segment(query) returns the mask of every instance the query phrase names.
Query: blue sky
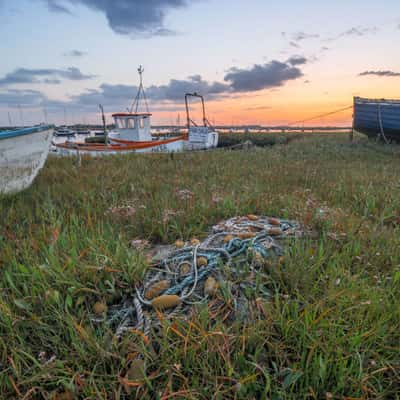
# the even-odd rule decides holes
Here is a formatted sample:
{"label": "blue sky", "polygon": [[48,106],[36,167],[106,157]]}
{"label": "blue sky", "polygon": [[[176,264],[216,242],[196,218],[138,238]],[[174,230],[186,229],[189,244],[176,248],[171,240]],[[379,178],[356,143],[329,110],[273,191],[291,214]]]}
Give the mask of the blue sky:
{"label": "blue sky", "polygon": [[145,67],[145,84],[148,88],[155,123],[168,122],[180,112],[185,91],[195,89],[203,92],[209,101],[209,111],[218,123],[271,123],[288,122],[351,103],[353,95],[395,97],[400,88],[400,57],[395,44],[400,38],[400,2],[387,0],[384,4],[370,0],[338,0],[334,2],[282,0],[278,2],[255,0],[157,0],[0,0],[0,30],[2,57],[0,65],[0,125],[8,125],[8,113],[16,124],[20,122],[19,103],[23,112],[24,122],[31,124],[43,121],[45,106],[50,122],[63,123],[65,107],[70,122],[98,121],[97,103],[103,103],[109,113],[127,108],[138,80],[136,69],[140,63]]}

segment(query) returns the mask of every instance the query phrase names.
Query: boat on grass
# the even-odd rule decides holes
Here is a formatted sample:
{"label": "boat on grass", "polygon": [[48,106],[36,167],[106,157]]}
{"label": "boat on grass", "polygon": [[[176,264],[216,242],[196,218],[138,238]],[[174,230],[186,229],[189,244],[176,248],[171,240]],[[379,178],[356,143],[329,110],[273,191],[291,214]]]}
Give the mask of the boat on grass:
{"label": "boat on grass", "polygon": [[46,161],[54,131],[54,127],[47,125],[40,125],[32,127],[0,132],[0,194],[6,194],[15,193],[23,190],[29,187]]}
{"label": "boat on grass", "polygon": [[354,97],[354,107],[353,124],[354,130],[373,138],[380,138],[387,142],[392,141],[400,141],[400,100],[378,99],[370,99],[358,97]]}

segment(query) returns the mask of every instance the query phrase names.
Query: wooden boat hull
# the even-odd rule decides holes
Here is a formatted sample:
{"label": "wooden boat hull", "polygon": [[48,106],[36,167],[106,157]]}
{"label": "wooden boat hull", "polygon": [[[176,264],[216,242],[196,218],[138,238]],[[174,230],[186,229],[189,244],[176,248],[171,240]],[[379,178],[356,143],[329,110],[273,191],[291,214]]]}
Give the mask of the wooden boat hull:
{"label": "wooden boat hull", "polygon": [[81,154],[80,155],[98,156],[137,153],[150,153],[173,152],[179,152],[183,150],[184,146],[184,138],[183,136],[165,140],[135,142],[116,139],[112,139],[112,143],[108,145],[95,143],[91,144],[81,143],[74,143],[68,142],[61,144],[56,144],[57,153],[64,156]]}
{"label": "wooden boat hull", "polygon": [[391,100],[381,99],[377,100],[360,98],[356,97],[354,100],[354,129],[359,132],[373,138],[377,137],[383,133],[387,140],[400,141],[400,100]]}
{"label": "wooden boat hull", "polygon": [[39,127],[26,128],[13,131],[0,132],[0,194],[6,194],[15,193],[24,190],[30,186],[40,170],[43,166],[47,158],[54,130],[52,126],[37,126]]}

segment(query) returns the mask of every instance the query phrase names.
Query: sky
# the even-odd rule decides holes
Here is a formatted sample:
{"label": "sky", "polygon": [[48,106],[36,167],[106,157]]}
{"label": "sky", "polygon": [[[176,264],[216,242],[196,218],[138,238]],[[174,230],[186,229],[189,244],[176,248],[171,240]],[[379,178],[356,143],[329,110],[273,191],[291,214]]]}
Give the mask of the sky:
{"label": "sky", "polygon": [[0,0],[0,125],[28,125],[46,122],[59,124],[86,123],[101,123],[98,104],[103,105],[110,123],[112,113],[127,110],[136,94],[139,79],[137,69],[140,64],[144,67],[144,83],[154,124],[171,124],[185,120],[184,93],[196,91],[205,95],[208,119],[215,124],[239,125],[250,124],[272,125],[293,124],[318,125],[351,125],[351,109],[301,123],[312,117],[351,106],[354,96],[381,98],[400,98],[400,52],[396,49],[400,39],[400,2],[396,0],[338,0],[329,2],[318,0],[85,0]]}

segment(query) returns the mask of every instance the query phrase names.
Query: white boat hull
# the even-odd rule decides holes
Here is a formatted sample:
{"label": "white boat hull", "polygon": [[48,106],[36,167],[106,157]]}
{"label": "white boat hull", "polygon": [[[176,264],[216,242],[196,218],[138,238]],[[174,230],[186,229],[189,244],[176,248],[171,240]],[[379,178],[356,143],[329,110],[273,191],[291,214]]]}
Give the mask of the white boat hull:
{"label": "white boat hull", "polygon": [[40,170],[43,166],[47,158],[53,133],[53,127],[36,127],[38,128],[25,129],[13,132],[7,132],[13,136],[8,137],[4,137],[3,133],[0,133],[0,194],[6,194],[15,193],[24,190],[30,186]]}
{"label": "white boat hull", "polygon": [[206,127],[190,127],[188,137],[188,141],[186,142],[185,149],[189,151],[194,150],[206,150],[218,147],[218,143],[219,137],[218,133],[212,130],[205,126]]}

